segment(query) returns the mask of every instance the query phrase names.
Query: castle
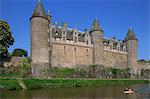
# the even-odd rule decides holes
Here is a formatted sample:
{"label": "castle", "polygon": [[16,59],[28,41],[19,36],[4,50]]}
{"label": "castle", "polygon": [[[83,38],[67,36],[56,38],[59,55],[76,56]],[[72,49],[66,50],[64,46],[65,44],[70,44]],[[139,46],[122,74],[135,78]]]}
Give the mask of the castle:
{"label": "castle", "polygon": [[72,67],[83,66],[88,66],[92,64],[98,65],[102,65],[105,67],[110,67],[125,68],[130,67],[128,68],[136,69],[137,67],[137,46],[138,42],[137,38],[136,38],[132,28],[129,29],[126,36],[124,40],[117,40],[113,37],[112,39],[104,37],[104,33],[97,19],[95,18],[91,28],[88,32],[85,28],[85,31],[80,31],[75,28],[68,28],[66,23],[62,23],[62,26],[58,26],[58,22],[55,22],[55,26],[52,26],[52,18],[50,13],[46,14],[43,7],[41,2],[39,0],[34,11],[31,16],[30,21],[31,44],[31,48],[32,70],[32,74],[36,76],[38,76],[42,75],[41,71],[45,68],[48,68],[52,66]]}

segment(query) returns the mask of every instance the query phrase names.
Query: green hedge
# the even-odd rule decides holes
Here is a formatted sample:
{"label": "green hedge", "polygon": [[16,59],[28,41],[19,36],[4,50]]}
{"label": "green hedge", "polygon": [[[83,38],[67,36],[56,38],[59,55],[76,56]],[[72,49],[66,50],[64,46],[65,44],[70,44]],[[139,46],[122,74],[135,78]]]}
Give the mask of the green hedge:
{"label": "green hedge", "polygon": [[21,88],[18,83],[18,81],[14,78],[10,79],[12,78],[3,78],[1,79],[0,80],[0,88],[5,89],[13,90],[17,90],[21,89]]}

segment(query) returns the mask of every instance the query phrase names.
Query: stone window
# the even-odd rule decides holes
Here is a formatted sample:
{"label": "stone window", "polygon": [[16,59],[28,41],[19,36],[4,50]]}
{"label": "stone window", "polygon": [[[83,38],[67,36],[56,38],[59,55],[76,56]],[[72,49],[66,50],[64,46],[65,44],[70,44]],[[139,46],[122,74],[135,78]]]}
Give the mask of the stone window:
{"label": "stone window", "polygon": [[63,39],[64,42],[66,40],[64,36],[63,36],[62,40]]}
{"label": "stone window", "polygon": [[113,48],[112,44],[111,46],[110,44],[110,50],[114,49]]}
{"label": "stone window", "polygon": [[76,57],[76,47],[74,47],[74,53]]}
{"label": "stone window", "polygon": [[86,49],[86,56],[88,56],[88,49]]}
{"label": "stone window", "polygon": [[126,48],[127,47],[123,46],[123,51],[126,52]]}
{"label": "stone window", "polygon": [[126,47],[124,43],[123,46],[123,51],[126,52]]}
{"label": "stone window", "polygon": [[111,51],[113,48],[113,42],[111,41],[109,41],[109,46]]}
{"label": "stone window", "polygon": [[118,45],[117,50],[120,51],[120,47]]}
{"label": "stone window", "polygon": [[66,31],[62,31],[62,40],[65,41],[66,39]]}
{"label": "stone window", "polygon": [[66,46],[64,46],[64,54],[66,54]]}
{"label": "stone window", "polygon": [[63,35],[65,35],[65,31],[63,31]]}
{"label": "stone window", "polygon": [[86,44],[88,45],[88,40],[86,40]]}
{"label": "stone window", "polygon": [[74,37],[74,43],[77,43],[77,37]]}
{"label": "stone window", "polygon": [[120,51],[120,44],[118,42],[117,46],[117,50]]}

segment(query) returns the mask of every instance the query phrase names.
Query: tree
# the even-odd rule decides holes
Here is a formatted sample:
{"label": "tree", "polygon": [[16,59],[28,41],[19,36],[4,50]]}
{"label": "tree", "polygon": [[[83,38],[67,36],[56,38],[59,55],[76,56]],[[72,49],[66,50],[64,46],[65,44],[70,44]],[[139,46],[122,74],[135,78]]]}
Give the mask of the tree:
{"label": "tree", "polygon": [[12,56],[27,57],[28,57],[28,52],[26,50],[17,48],[18,49],[14,49],[13,53],[12,51]]}
{"label": "tree", "polygon": [[14,39],[12,35],[11,34],[10,28],[8,23],[4,21],[0,20],[0,56],[1,60],[5,60],[3,59],[6,58],[8,55],[8,49],[12,44],[13,46],[14,40]]}

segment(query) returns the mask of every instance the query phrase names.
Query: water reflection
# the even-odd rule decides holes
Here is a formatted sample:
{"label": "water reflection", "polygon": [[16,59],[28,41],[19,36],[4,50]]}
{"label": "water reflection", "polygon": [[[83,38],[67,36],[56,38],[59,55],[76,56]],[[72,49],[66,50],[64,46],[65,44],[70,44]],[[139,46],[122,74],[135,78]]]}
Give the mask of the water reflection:
{"label": "water reflection", "polygon": [[[150,85],[146,84],[148,85],[129,85],[131,86],[126,85],[108,86],[102,86],[90,87],[72,88],[65,88],[47,89],[40,89],[21,91],[16,91],[0,90],[1,96],[1,98],[0,99],[150,99]],[[123,91],[125,87],[129,87],[131,88],[136,92],[133,94],[124,94]]]}

